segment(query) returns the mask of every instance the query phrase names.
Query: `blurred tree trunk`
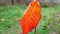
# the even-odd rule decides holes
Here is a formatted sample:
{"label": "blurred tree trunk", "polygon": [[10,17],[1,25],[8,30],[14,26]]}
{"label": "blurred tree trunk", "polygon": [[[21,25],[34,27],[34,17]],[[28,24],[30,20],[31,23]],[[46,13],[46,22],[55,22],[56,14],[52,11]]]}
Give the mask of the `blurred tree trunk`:
{"label": "blurred tree trunk", "polygon": [[[24,5],[29,5],[30,2],[34,0],[0,0],[0,4],[3,3],[7,5],[11,5],[12,3],[12,5],[17,4],[21,5],[26,4]],[[49,6],[57,4],[60,4],[60,0],[40,0],[38,1],[42,4],[41,5]]]}
{"label": "blurred tree trunk", "polygon": [[10,1],[12,2],[12,5],[14,5],[14,0]]}
{"label": "blurred tree trunk", "polygon": [[20,3],[20,0],[17,0],[18,4]]}

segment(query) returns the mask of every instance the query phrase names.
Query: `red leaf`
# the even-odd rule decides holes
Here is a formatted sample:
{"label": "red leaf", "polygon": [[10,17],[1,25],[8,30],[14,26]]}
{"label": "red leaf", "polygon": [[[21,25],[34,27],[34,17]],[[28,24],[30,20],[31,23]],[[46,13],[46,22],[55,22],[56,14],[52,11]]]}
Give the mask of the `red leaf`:
{"label": "red leaf", "polygon": [[41,18],[41,6],[40,6],[38,1],[34,1],[30,3],[26,11],[20,21],[20,23],[22,27],[23,34],[28,34],[28,32],[29,32],[34,28],[36,27],[38,23]]}

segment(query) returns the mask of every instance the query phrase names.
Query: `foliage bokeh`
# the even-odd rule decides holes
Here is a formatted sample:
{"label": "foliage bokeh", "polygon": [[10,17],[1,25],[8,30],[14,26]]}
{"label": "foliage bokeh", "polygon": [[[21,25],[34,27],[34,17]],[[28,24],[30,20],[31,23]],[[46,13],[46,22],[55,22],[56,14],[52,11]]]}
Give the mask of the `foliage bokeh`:
{"label": "foliage bokeh", "polygon": [[[26,5],[21,6],[19,5],[15,5],[11,6],[0,6],[0,34],[20,34],[21,32],[21,26],[19,22],[19,21],[21,18],[24,12],[27,7]],[[55,33],[60,34],[60,5],[54,7],[50,7],[44,8],[43,6],[41,12],[42,16],[41,20],[36,28],[36,34],[48,34]],[[35,32],[33,28],[32,32],[28,33],[30,34],[34,34]]]}

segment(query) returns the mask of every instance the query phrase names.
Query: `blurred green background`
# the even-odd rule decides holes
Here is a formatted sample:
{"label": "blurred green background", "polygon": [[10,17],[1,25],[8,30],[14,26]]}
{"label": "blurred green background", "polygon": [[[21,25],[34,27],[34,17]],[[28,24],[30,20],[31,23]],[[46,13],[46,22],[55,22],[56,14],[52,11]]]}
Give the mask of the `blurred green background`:
{"label": "blurred green background", "polygon": [[[21,34],[22,30],[21,31],[21,26],[19,22],[19,21],[21,18],[23,14],[27,7],[27,5],[26,4],[20,5],[4,5],[4,4],[0,6],[0,34]],[[41,20],[37,26],[36,29],[36,33],[34,28],[31,32],[28,33],[31,34],[60,34],[60,5],[53,4],[55,5],[51,6],[53,5],[41,4],[42,6],[41,12],[42,16]]]}

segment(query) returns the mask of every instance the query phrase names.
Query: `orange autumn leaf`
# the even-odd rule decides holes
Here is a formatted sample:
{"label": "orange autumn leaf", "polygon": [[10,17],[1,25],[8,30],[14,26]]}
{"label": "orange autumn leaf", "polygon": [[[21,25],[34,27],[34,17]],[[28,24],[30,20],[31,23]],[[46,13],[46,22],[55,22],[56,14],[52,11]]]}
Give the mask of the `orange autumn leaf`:
{"label": "orange autumn leaf", "polygon": [[41,18],[41,7],[38,1],[39,0],[33,0],[29,5],[26,11],[20,20],[20,23],[22,27],[22,30],[23,34],[28,34],[28,32],[29,32],[36,27]]}

